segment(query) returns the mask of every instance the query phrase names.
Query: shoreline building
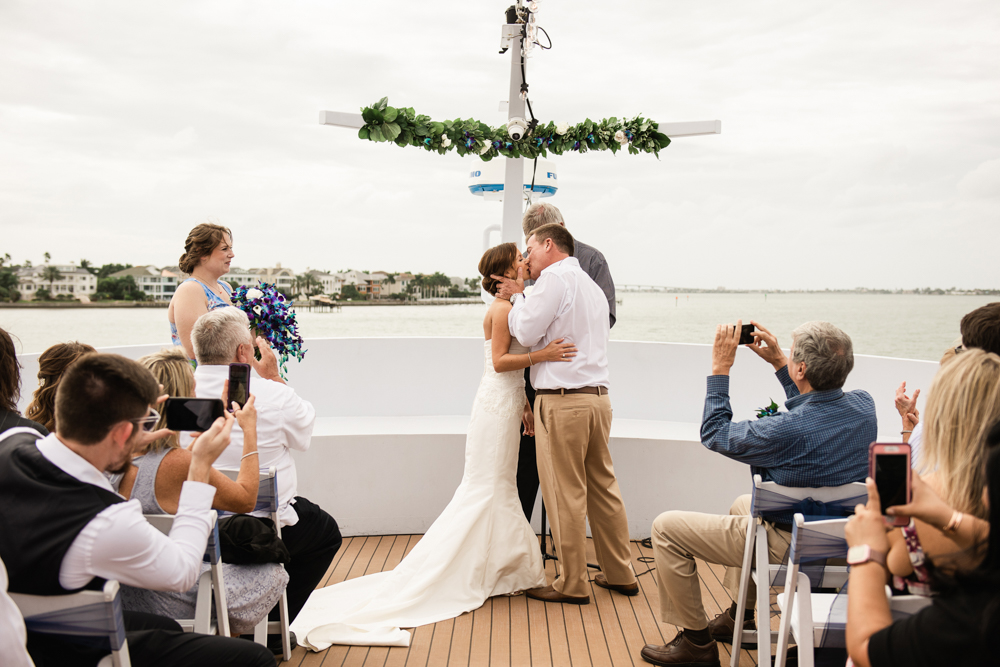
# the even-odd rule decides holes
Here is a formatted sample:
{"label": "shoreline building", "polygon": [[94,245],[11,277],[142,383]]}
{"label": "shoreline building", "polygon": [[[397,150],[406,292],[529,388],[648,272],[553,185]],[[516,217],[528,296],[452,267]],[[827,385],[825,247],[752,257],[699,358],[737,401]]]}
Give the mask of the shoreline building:
{"label": "shoreline building", "polygon": [[[86,300],[97,291],[97,277],[86,270],[75,265],[54,265],[44,264],[37,266],[20,268],[15,272],[18,279],[18,289],[21,293],[23,301],[32,301],[39,290],[48,290],[53,298],[61,295],[65,295],[75,299],[82,297]],[[47,268],[55,268],[61,277],[51,281],[45,278],[44,274]]]}
{"label": "shoreline building", "polygon": [[[109,274],[108,278],[132,277],[138,288],[150,299],[156,301],[170,301],[179,283],[183,281],[179,276],[167,268],[159,269],[152,265],[129,268]],[[186,274],[182,274],[186,280]]]}

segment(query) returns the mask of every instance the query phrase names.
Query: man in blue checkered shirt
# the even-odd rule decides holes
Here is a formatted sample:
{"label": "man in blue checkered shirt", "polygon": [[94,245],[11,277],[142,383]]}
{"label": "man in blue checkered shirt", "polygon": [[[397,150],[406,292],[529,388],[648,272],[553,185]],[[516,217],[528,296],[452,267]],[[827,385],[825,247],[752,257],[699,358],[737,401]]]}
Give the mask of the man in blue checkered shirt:
{"label": "man in blue checkered shirt", "polygon": [[[841,389],[854,364],[851,338],[845,332],[826,322],[808,322],[792,332],[793,343],[787,358],[773,334],[755,322],[754,342],[747,346],[775,368],[776,376],[786,392],[786,412],[756,420],[733,422],[729,396],[729,373],[736,357],[742,322],[719,326],[716,332],[701,431],[704,447],[751,466],[752,473],[785,486],[800,487],[837,486],[866,479],[869,447],[878,434],[874,401],[865,390],[845,392]],[[662,513],[653,523],[652,534],[662,621],[682,628],[673,641],[664,646],[648,645],[640,652],[645,661],[660,665],[719,664],[717,641],[731,643],[736,624],[736,604],[710,621],[704,609],[695,558],[728,566],[724,584],[736,599],[746,536],[746,517],[750,511],[750,494],[738,498],[726,516],[676,511]],[[770,562],[782,562],[789,543],[790,527],[766,522]],[[757,595],[751,580],[742,627],[754,630],[753,610]],[[761,619],[766,628],[770,619]]]}

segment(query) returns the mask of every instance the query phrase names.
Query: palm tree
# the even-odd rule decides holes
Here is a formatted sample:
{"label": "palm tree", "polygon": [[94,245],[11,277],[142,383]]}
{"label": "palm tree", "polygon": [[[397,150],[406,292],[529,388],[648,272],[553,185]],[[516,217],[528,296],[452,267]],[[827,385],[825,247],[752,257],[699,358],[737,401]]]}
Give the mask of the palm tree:
{"label": "palm tree", "polygon": [[51,258],[51,256],[49,252],[45,252],[44,255],[44,260],[46,264],[48,264]]}
{"label": "palm tree", "polygon": [[63,276],[56,266],[46,266],[41,273],[43,280],[49,281],[49,292],[52,293],[53,289],[53,285],[55,281],[63,279]]}
{"label": "palm tree", "polygon": [[96,274],[96,270],[92,266],[89,260],[85,259],[81,259],[79,263],[81,269],[86,270],[92,274]]}

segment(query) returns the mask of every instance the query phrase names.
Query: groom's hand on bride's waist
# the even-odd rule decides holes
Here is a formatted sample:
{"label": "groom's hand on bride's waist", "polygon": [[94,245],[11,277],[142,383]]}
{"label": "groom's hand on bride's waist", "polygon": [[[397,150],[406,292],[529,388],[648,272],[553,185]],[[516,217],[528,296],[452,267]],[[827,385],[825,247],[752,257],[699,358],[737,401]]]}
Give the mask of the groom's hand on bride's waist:
{"label": "groom's hand on bride's waist", "polygon": [[498,287],[496,297],[500,299],[509,300],[512,295],[516,293],[524,293],[524,283],[523,270],[520,266],[517,271],[517,279],[511,279],[503,276],[491,275],[492,278],[498,281]]}

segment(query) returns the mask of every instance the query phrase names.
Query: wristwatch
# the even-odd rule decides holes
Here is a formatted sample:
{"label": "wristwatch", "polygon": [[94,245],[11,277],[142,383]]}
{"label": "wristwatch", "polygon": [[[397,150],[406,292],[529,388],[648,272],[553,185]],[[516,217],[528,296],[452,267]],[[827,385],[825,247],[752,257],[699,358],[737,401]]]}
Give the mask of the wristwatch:
{"label": "wristwatch", "polygon": [[513,305],[515,304],[515,300],[517,296],[523,296],[523,294],[521,293],[513,293],[509,298],[510,303]]}
{"label": "wristwatch", "polygon": [[847,553],[847,563],[850,565],[858,565],[870,562],[875,562],[887,569],[887,565],[886,554],[874,550],[866,544],[851,547]]}

